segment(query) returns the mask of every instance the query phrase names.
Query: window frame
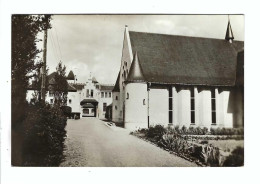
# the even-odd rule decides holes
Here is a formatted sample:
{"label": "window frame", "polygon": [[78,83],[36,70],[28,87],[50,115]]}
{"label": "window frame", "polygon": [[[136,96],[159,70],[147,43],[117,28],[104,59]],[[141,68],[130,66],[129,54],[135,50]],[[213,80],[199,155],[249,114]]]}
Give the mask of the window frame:
{"label": "window frame", "polygon": [[211,89],[211,117],[212,115],[211,119],[211,123],[212,125],[216,125],[217,124],[216,117],[216,92],[215,88],[213,89]]}
{"label": "window frame", "polygon": [[108,104],[104,102],[103,105],[103,112],[106,112],[107,105]]}
{"label": "window frame", "polygon": [[195,108],[196,110],[195,105],[195,88],[193,88],[195,87],[191,88],[190,93],[190,104],[191,118],[191,125],[195,125],[196,124],[195,113]]}

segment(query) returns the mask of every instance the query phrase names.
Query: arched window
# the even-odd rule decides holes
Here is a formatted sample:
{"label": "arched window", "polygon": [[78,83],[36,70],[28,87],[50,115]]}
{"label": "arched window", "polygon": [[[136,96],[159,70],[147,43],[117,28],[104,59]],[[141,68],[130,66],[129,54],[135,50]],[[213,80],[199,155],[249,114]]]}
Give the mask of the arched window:
{"label": "arched window", "polygon": [[127,93],[127,98],[125,99],[129,99],[129,93]]}
{"label": "arched window", "polygon": [[145,99],[143,99],[143,105],[146,105]]}

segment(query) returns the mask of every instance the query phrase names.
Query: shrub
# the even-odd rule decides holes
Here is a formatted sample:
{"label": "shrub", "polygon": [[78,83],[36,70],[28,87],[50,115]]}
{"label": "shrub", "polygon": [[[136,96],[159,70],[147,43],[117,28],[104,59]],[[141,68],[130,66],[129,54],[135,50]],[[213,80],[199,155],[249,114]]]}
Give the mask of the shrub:
{"label": "shrub", "polygon": [[164,133],[166,133],[166,129],[161,125],[155,125],[157,126],[152,127],[154,126],[149,127],[147,132],[146,135],[147,137],[151,138],[155,138],[157,140],[161,139]]}
{"label": "shrub", "polygon": [[211,134],[214,135],[244,135],[244,128],[211,128],[210,131]]}
{"label": "shrub", "polygon": [[62,106],[61,109],[63,113],[66,117],[71,117],[72,108],[68,106]]}
{"label": "shrub", "polygon": [[201,154],[204,161],[207,165],[216,167],[220,166],[221,162],[221,157],[220,152],[218,147],[215,147],[211,145],[205,145],[207,146],[202,146],[202,150]]}
{"label": "shrub", "polygon": [[181,134],[187,134],[188,132],[187,127],[185,126],[183,126],[180,131]]}
{"label": "shrub", "polygon": [[231,155],[228,156],[224,162],[223,166],[232,167],[239,166],[243,166],[244,164],[244,148],[240,147],[238,147],[232,151]]}
{"label": "shrub", "polygon": [[25,139],[23,149],[23,165],[28,166],[58,166],[63,159],[63,155],[64,143],[66,135],[66,130],[65,130],[67,119],[63,114],[60,108],[55,106],[53,107],[47,104],[42,103],[38,103],[30,106],[27,115],[27,117],[24,122],[25,134]]}

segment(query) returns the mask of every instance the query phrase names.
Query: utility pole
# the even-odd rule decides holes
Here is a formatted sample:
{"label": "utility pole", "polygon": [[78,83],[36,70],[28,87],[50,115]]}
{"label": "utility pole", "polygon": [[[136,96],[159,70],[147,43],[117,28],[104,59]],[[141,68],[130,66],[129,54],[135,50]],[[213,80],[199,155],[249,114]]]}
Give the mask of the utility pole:
{"label": "utility pole", "polygon": [[44,31],[44,38],[43,53],[43,64],[41,72],[42,72],[41,77],[42,75],[41,91],[41,98],[45,103],[46,89],[45,90],[46,83],[46,63],[47,47],[47,36],[48,32],[47,31],[47,27]]}

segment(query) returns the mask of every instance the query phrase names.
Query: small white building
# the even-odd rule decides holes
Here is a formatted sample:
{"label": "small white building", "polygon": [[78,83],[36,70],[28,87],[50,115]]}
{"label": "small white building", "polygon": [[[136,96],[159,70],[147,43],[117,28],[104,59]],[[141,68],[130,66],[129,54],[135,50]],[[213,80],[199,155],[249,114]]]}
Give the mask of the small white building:
{"label": "small white building", "polygon": [[152,125],[160,124],[165,126],[172,125],[176,126],[197,127],[239,127],[243,126],[243,116],[244,76],[243,72],[244,58],[244,41],[234,41],[234,39],[230,23],[229,21],[225,39],[216,39],[148,33],[128,31],[127,25],[125,29],[122,56],[120,69],[115,86],[113,90],[113,96],[112,121],[124,124],[124,128],[131,129],[146,128]]}
{"label": "small white building", "polygon": [[[100,84],[95,78],[90,76],[86,83],[77,83],[75,77],[74,72],[70,71],[67,77],[68,87],[67,106],[71,107],[72,111],[72,116],[77,115],[81,117],[97,117],[100,119],[105,119],[106,107],[112,104],[112,89],[115,87],[112,85]],[[55,84],[54,75],[55,77],[55,72],[54,72],[48,76],[49,84],[50,85],[46,95],[46,101],[50,104],[54,104],[54,96],[51,90],[51,86]],[[30,101],[33,97],[34,89],[30,88],[32,89],[27,90],[27,101]]]}

